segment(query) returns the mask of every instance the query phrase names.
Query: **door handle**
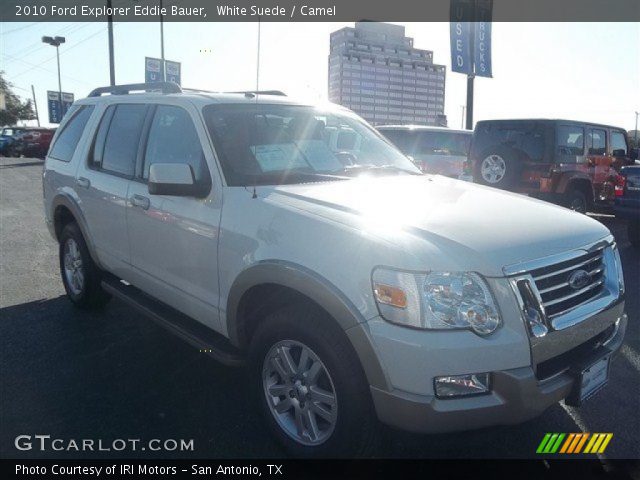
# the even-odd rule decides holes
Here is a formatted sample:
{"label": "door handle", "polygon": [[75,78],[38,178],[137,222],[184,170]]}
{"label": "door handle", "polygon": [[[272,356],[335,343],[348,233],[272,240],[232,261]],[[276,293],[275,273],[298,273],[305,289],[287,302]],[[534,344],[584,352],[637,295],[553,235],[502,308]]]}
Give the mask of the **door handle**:
{"label": "door handle", "polygon": [[84,177],[78,177],[76,181],[77,186],[87,189],[89,188],[91,184],[90,180]]}
{"label": "door handle", "polygon": [[145,210],[149,209],[150,205],[150,201],[149,198],[139,195],[136,194],[131,197],[131,203],[135,206],[139,207]]}

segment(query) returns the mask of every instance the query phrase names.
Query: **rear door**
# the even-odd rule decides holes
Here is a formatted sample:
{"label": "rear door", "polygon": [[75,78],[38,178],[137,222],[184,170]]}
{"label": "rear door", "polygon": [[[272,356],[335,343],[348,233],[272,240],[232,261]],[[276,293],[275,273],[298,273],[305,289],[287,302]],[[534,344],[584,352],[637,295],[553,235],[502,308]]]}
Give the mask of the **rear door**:
{"label": "rear door", "polygon": [[611,166],[611,158],[607,152],[607,130],[602,127],[594,127],[588,126],[587,143],[587,157],[590,168],[594,190],[595,198],[602,200],[613,197],[613,184],[609,181],[611,174],[610,170]]}
{"label": "rear door", "polygon": [[[220,329],[218,307],[219,301],[217,261],[218,234],[222,203],[221,188],[212,188],[212,178],[208,165],[216,164],[197,110],[192,105],[154,105],[135,181],[131,183],[128,198],[127,220],[131,253],[133,284],[162,301],[217,330]],[[158,163],[185,163],[190,166],[196,181],[209,186],[209,195],[204,198],[149,194],[147,183],[150,165]]]}
{"label": "rear door", "polygon": [[134,175],[141,134],[148,109],[146,104],[120,104],[108,106],[105,111],[95,136],[89,157],[78,169],[76,183],[82,206],[99,260],[109,271],[122,278],[128,279],[130,255],[126,223],[127,196],[130,182]]}

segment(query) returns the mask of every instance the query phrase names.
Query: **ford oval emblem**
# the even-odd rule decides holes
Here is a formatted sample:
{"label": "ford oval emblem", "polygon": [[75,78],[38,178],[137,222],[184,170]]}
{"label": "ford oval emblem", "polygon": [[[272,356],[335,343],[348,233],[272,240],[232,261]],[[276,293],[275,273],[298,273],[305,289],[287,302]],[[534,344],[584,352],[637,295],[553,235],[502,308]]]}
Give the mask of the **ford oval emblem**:
{"label": "ford oval emblem", "polygon": [[568,278],[568,283],[571,288],[575,290],[579,290],[587,286],[591,281],[591,275],[586,271],[581,269],[572,272]]}

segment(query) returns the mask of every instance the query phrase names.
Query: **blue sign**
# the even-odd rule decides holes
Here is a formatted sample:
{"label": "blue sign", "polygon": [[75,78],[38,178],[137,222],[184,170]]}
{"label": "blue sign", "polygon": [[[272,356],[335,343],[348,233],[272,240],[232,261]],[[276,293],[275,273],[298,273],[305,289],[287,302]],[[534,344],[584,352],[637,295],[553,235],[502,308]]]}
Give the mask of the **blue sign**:
{"label": "blue sign", "polygon": [[157,58],[145,57],[145,83],[149,83],[158,82],[164,81],[164,70],[162,60]]}
{"label": "blue sign", "polygon": [[475,73],[477,76],[488,77],[492,77],[491,46],[491,22],[476,22],[475,25],[474,48],[475,54],[474,58],[475,66]]}
{"label": "blue sign", "polygon": [[173,82],[181,86],[181,66],[180,62],[166,61],[165,60],[166,77],[166,81]]}
{"label": "blue sign", "polygon": [[74,93],[62,92],[62,104],[60,101],[60,96],[58,91],[47,91],[47,99],[49,119],[49,123],[54,124],[59,124],[74,102]]}
{"label": "blue sign", "polygon": [[55,91],[47,91],[47,99],[49,119],[49,124],[59,124],[62,118],[63,114],[60,102],[60,97],[59,92]]}
{"label": "blue sign", "polygon": [[450,27],[451,55],[452,72],[464,73],[470,75],[473,73],[473,60],[471,50],[471,42],[472,38],[471,31],[471,22],[451,22]]}
{"label": "blue sign", "polygon": [[473,61],[472,44],[473,40],[471,19],[473,19],[475,4],[475,0],[451,0],[450,9],[450,22],[451,63],[453,72],[464,73],[469,75],[473,74]]}

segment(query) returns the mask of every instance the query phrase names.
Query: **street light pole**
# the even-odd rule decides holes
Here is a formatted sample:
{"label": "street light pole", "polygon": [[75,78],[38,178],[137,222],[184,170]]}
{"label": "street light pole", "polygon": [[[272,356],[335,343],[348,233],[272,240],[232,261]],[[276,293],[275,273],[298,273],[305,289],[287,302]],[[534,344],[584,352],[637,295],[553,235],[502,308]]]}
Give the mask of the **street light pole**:
{"label": "street light pole", "polygon": [[166,81],[166,71],[164,47],[164,39],[163,16],[162,12],[163,6],[163,0],[160,0],[160,29],[161,51],[161,57],[162,77],[163,75],[162,81]]}
{"label": "street light pole", "polygon": [[55,36],[56,37],[44,36],[42,38],[42,42],[50,45],[56,48],[57,65],[58,73],[58,84],[59,88],[58,90],[59,98],[60,112],[62,113],[63,104],[62,97],[61,78],[61,74],[59,54],[59,46],[66,41],[65,37]]}
{"label": "street light pole", "polygon": [[[108,18],[108,40],[109,56],[110,78],[110,85],[115,87],[115,74],[114,51],[113,23],[113,14],[109,13]],[[110,12],[112,11],[112,0],[107,0],[107,7]]]}
{"label": "street light pole", "polygon": [[635,123],[634,138],[636,146],[637,149],[638,147],[638,119],[639,113],[637,110],[635,113],[636,118]]}

